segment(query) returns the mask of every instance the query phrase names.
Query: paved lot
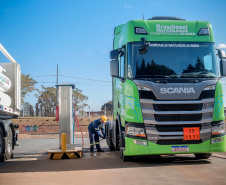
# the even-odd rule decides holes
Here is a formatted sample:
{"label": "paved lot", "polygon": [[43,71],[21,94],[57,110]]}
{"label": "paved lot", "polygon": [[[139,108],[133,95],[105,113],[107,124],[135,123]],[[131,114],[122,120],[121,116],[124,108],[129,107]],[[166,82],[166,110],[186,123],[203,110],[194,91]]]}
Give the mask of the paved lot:
{"label": "paved lot", "polygon": [[[101,141],[101,146],[107,151],[103,153],[95,153],[91,155],[89,152],[85,152],[83,158],[79,159],[57,160],[49,160],[47,152],[49,149],[54,148],[58,145],[58,139],[33,139],[27,140],[21,140],[21,146],[16,148],[15,152],[15,158],[4,163],[0,163],[0,184],[3,185],[18,184],[16,185],[33,184],[49,185],[54,184],[99,184],[167,184],[226,184],[226,177],[225,173],[226,169],[226,156],[218,154],[216,154],[208,160],[196,160],[193,155],[158,156],[137,158],[130,162],[122,162],[118,151],[112,152],[107,150],[105,141]],[[85,140],[85,146],[88,147],[88,137]],[[81,141],[77,139],[77,143]]]}

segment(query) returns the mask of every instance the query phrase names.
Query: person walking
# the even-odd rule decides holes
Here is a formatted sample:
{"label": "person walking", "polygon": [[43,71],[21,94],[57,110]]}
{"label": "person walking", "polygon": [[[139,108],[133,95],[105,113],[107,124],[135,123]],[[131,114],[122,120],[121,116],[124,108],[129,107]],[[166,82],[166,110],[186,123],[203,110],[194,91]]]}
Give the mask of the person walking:
{"label": "person walking", "polygon": [[[104,123],[107,121],[107,117],[104,115],[100,117],[100,119],[98,119],[90,123],[88,127],[90,143],[90,152],[94,152],[94,139],[95,141],[97,152],[103,152],[105,151],[100,148],[99,140],[99,137],[103,138],[104,140],[106,136],[105,134],[105,130],[104,126],[105,127]],[[100,133],[102,132],[102,134]],[[100,131],[101,129],[101,132]]]}

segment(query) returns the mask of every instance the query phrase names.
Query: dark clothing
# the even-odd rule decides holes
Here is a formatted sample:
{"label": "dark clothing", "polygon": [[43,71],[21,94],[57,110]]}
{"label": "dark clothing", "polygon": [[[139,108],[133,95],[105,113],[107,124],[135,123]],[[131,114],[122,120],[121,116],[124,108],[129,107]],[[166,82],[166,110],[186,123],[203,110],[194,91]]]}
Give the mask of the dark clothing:
{"label": "dark clothing", "polygon": [[[99,137],[104,138],[105,138],[105,131],[104,124],[101,124],[100,119],[98,119],[90,123],[88,127],[90,142],[90,151],[93,151],[94,145],[94,139],[95,141],[95,142],[97,150],[100,150],[99,139]],[[103,135],[101,134],[102,131]],[[101,132],[100,131],[101,128]]]}
{"label": "dark clothing", "polygon": [[[105,131],[104,124],[100,122],[100,119],[98,119],[94,121],[89,124],[88,129],[95,132],[95,134],[100,135],[98,136],[102,138],[105,137]],[[101,128],[101,130],[103,134],[103,136],[100,131],[100,130]]]}

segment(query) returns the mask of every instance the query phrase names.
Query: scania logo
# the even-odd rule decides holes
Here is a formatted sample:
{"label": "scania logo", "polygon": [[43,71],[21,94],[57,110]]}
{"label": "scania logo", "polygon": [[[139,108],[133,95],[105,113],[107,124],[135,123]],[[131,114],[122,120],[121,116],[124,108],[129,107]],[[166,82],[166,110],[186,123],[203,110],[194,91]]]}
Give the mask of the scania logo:
{"label": "scania logo", "polygon": [[174,87],[170,87],[168,88],[160,88],[160,93],[163,94],[168,94],[166,93],[170,94],[174,94],[178,93],[177,94],[185,93],[189,94],[187,93],[195,93],[195,91],[193,87],[180,87],[172,88]]}

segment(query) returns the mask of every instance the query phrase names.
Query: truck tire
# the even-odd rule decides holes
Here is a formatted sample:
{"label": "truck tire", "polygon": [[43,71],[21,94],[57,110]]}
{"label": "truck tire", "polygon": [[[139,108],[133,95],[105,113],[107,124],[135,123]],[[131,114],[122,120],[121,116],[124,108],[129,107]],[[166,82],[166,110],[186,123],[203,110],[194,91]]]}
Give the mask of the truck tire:
{"label": "truck tire", "polygon": [[116,144],[115,149],[118,151],[120,151],[121,146],[122,148],[121,144],[122,144],[121,140],[122,138],[120,130],[120,126],[121,124],[119,120],[121,119],[118,117],[117,116],[117,120],[115,125],[116,139]]}
{"label": "truck tire", "polygon": [[110,150],[113,151],[115,150],[112,140],[111,136],[112,138],[112,132],[111,134],[109,123],[110,125],[110,121],[107,121],[105,124],[106,139],[107,144]]}
{"label": "truck tire", "polygon": [[121,142],[121,136],[119,132],[116,137],[116,150],[119,151],[120,150]]}
{"label": "truck tire", "polygon": [[209,159],[207,158],[211,157],[212,153],[205,153],[201,154],[193,154],[195,155],[197,159]]}
{"label": "truck tire", "polygon": [[120,155],[123,162],[130,161],[133,159],[133,156],[125,156],[122,149],[120,149]]}
{"label": "truck tire", "polygon": [[107,137],[107,141],[110,151],[114,151],[115,149],[111,138],[110,137],[110,131],[108,127],[107,132],[108,132]]}
{"label": "truck tire", "polygon": [[5,140],[5,159],[8,160],[12,158],[13,154],[13,137],[12,130],[10,126],[8,126],[8,134]]}
{"label": "truck tire", "polygon": [[4,146],[3,141],[4,143],[3,134],[1,127],[0,128],[0,162],[3,162],[4,160],[4,153],[3,152]]}

